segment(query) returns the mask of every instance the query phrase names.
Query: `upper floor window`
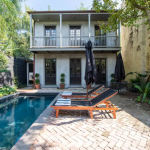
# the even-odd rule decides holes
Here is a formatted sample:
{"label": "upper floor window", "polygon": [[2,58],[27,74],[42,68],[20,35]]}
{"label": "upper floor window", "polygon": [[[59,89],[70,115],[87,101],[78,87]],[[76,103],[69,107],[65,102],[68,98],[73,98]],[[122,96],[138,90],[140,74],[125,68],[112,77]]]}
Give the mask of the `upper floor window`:
{"label": "upper floor window", "polygon": [[56,36],[56,27],[54,26],[45,26],[45,36],[48,37],[52,36]]}
{"label": "upper floor window", "polygon": [[81,26],[70,26],[70,36],[77,37],[77,36],[81,36]]}

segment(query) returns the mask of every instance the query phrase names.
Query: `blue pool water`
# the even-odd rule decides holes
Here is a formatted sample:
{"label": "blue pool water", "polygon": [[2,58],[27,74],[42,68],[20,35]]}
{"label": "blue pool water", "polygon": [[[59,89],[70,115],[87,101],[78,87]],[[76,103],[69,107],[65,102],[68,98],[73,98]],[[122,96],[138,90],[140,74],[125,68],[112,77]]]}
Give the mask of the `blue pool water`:
{"label": "blue pool water", "polygon": [[7,102],[0,104],[0,150],[10,150],[13,146],[21,137],[33,123],[45,109],[52,101],[55,97],[55,95],[51,96],[21,96],[17,98],[13,99],[8,102]]}

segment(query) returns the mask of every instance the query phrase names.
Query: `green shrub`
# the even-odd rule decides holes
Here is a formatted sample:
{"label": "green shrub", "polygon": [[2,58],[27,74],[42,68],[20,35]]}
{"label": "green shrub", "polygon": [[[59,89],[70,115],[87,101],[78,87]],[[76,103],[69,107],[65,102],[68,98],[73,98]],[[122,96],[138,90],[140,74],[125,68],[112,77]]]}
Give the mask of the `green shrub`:
{"label": "green shrub", "polygon": [[111,79],[111,82],[116,82],[116,80],[115,79]]}
{"label": "green shrub", "polygon": [[0,52],[0,70],[2,71],[7,69],[8,68],[7,64],[8,66],[8,59],[6,55],[6,54],[1,51]]}
{"label": "green shrub", "polygon": [[65,74],[63,72],[61,75],[60,82],[61,80],[61,84],[65,84]]}
{"label": "green shrub", "polygon": [[35,82],[36,86],[38,84],[40,84],[40,80],[38,79],[36,79]]}
{"label": "green shrub", "polygon": [[112,72],[111,77],[114,78],[114,73],[113,74]]}
{"label": "green shrub", "polygon": [[9,72],[9,70],[3,69],[5,70],[0,70],[0,73],[5,72]]}
{"label": "green shrub", "polygon": [[141,87],[138,85],[134,85],[135,89],[136,87],[140,93],[140,96],[137,97],[136,101],[140,101],[145,102],[150,104],[150,101],[147,100],[148,93],[150,92],[150,82],[146,84],[145,87]]}
{"label": "green shrub", "polygon": [[16,91],[17,93],[16,88],[11,87],[7,85],[5,87],[4,85],[1,89],[0,87],[0,97],[5,96],[16,93]]}
{"label": "green shrub", "polygon": [[36,72],[35,77],[38,78],[39,76],[38,72],[37,74]]}
{"label": "green shrub", "polygon": [[61,77],[64,78],[65,76],[64,72],[63,74],[62,72]]}
{"label": "green shrub", "polygon": [[60,80],[62,85],[63,83],[64,85],[65,80],[66,79],[62,78]]}

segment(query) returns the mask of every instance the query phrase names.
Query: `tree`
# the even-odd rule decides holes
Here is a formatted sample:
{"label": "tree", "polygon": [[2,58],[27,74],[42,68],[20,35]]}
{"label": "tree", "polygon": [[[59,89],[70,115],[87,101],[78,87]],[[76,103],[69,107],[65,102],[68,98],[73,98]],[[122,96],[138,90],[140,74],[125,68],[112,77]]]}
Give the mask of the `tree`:
{"label": "tree", "polygon": [[[102,10],[106,11],[110,13],[110,16],[107,22],[100,21],[101,27],[106,29],[108,32],[112,31],[116,31],[114,30],[118,29],[118,24],[121,23],[121,25],[127,27],[131,27],[135,26],[137,27],[140,25],[144,24],[149,26],[148,29],[150,29],[150,1],[146,0],[124,0],[125,5],[121,8],[117,10],[118,3],[116,1],[108,0],[102,0],[104,1],[97,0],[93,0],[93,8],[96,12],[100,12]],[[145,21],[140,24],[136,22],[142,19]]]}
{"label": "tree", "polygon": [[79,10],[88,10],[89,8],[84,6],[83,2],[82,4],[81,2],[80,7],[76,7],[78,11]]}
{"label": "tree", "polygon": [[[25,12],[24,14],[21,10],[21,0],[0,0],[0,49],[1,55],[10,55],[18,57],[30,58],[32,55],[33,54],[29,51],[29,47],[30,29],[30,18],[28,14]],[[26,6],[26,10],[31,10],[30,8]]]}
{"label": "tree", "polygon": [[49,4],[48,7],[48,11],[51,11],[50,6]]}

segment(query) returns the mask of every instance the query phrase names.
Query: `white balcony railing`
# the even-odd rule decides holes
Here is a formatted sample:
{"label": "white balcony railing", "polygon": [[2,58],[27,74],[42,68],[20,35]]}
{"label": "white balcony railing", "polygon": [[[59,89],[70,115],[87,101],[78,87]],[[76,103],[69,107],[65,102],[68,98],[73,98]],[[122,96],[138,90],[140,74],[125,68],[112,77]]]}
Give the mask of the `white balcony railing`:
{"label": "white balcony railing", "polygon": [[43,47],[47,48],[45,47],[51,47],[55,48],[56,47],[60,47],[60,37],[52,36],[50,37],[33,37],[32,46],[34,48],[45,48]]}
{"label": "white balcony railing", "polygon": [[119,47],[120,45],[119,41],[119,37],[117,36],[92,36],[89,38],[88,36],[84,36],[72,37],[71,36],[67,37],[62,37],[61,44],[60,43],[60,37],[52,36],[54,37],[33,37],[32,46],[32,48],[56,48],[63,47],[74,48],[72,47],[80,48],[85,47],[85,46],[89,39],[92,41],[93,45],[93,47]]}

